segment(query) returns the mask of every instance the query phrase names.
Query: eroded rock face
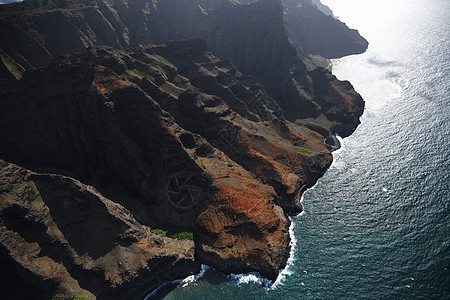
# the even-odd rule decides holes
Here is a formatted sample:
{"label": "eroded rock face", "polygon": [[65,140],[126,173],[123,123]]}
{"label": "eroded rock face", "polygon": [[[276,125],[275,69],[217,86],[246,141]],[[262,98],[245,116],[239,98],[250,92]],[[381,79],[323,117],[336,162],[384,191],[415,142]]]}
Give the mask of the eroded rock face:
{"label": "eroded rock face", "polygon": [[[328,84],[336,85],[337,79],[330,74],[319,79],[319,83],[314,83],[315,77],[310,75],[298,55],[319,54],[326,57],[334,57],[363,52],[367,47],[367,42],[356,31],[348,29],[344,24],[324,14],[308,0],[275,0],[247,1],[219,1],[203,0],[187,1],[171,0],[159,1],[137,0],[128,2],[123,0],[105,1],[101,0],[94,6],[84,5],[71,7],[65,10],[44,10],[37,12],[14,15],[0,19],[0,39],[2,64],[0,69],[3,78],[20,77],[23,70],[35,66],[45,66],[56,55],[82,50],[89,46],[106,44],[118,49],[122,49],[150,43],[163,43],[167,41],[189,38],[193,36],[203,38],[207,43],[209,50],[219,57],[224,57],[231,61],[242,73],[255,76],[260,80],[268,94],[274,98],[288,120],[293,121],[300,119],[313,118],[321,122],[321,114],[330,122],[329,110],[321,106],[322,99],[318,98],[313,90],[313,84],[320,84],[326,79]],[[344,90],[334,96],[344,93],[341,99],[350,98],[360,109],[351,111],[352,116],[345,121],[356,121],[348,127],[355,128],[362,113],[363,103],[361,99]],[[348,133],[338,131],[342,126],[333,126],[341,136]],[[11,41],[11,34],[17,37]],[[312,122],[302,122],[308,126]]]}
{"label": "eroded rock face", "polygon": [[[342,57],[347,55],[363,53],[368,47],[368,42],[359,34],[357,30],[350,29],[343,23],[332,16],[332,13],[327,6],[319,5],[322,10],[317,8],[318,1],[304,0],[282,0],[284,7],[284,16],[292,37],[293,42],[300,56],[305,56],[309,54],[320,55],[326,58],[335,58]],[[326,15],[323,11],[328,12]]]}
{"label": "eroded rock face", "polygon": [[[192,228],[196,237],[196,263],[207,263],[227,272],[258,271],[266,277],[274,279],[287,260],[289,249],[288,221],[284,212],[301,210],[300,196],[306,187],[311,186],[330,164],[332,159],[329,147],[324,141],[325,136],[284,120],[280,109],[274,100],[265,93],[258,79],[241,73],[228,61],[220,59],[208,52],[204,40],[190,39],[159,46],[147,46],[125,51],[94,47],[80,53],[59,57],[43,69],[26,72],[20,81],[3,81],[1,89],[0,135],[0,156],[8,160],[34,170],[67,175],[33,175],[48,181],[35,180],[37,188],[42,187],[40,194],[49,208],[54,204],[57,210],[63,209],[53,202],[53,189],[77,197],[76,188],[63,192],[64,188],[58,188],[58,178],[75,182],[71,177],[93,186],[119,206],[129,211],[137,227],[155,228],[170,226]],[[89,245],[98,252],[92,255],[94,260],[103,257],[116,236],[123,236],[122,232],[111,231],[109,235],[94,238],[105,246]],[[68,244],[78,253],[86,252],[84,242],[74,237]],[[98,298],[105,293],[120,293],[121,289],[105,292],[95,287],[82,286]],[[62,226],[75,215],[65,219],[52,216],[57,226]],[[124,280],[119,273],[117,281]],[[101,220],[101,216],[89,216]]]}
{"label": "eroded rock face", "polygon": [[331,9],[327,6],[323,4],[322,4],[320,0],[311,0],[312,3],[317,6],[320,11],[321,11],[326,15],[333,16],[333,13]]}
{"label": "eroded rock face", "polygon": [[128,297],[143,296],[148,289],[154,288],[165,281],[198,272],[200,266],[193,260],[194,244],[192,240],[178,240],[159,236],[151,232],[149,227],[139,224],[128,210],[103,196],[91,186],[85,185],[74,179],[60,175],[36,173],[0,160],[0,260],[9,272],[2,275],[2,290],[0,294],[5,299],[51,299],[58,298],[71,299],[81,295],[89,299],[122,299]]}
{"label": "eroded rock face", "polygon": [[[286,262],[289,251],[288,220],[285,213],[301,211],[300,194],[315,183],[331,163],[331,151],[339,145],[332,133],[350,134],[358,124],[365,104],[349,83],[339,81],[325,69],[307,70],[288,37],[282,2],[274,0],[265,0],[244,5],[235,1],[208,0],[114,1],[97,1],[97,6],[79,5],[66,9],[46,10],[3,17],[0,21],[0,108],[0,155],[1,161],[0,218],[2,225],[0,257],[13,275],[4,279],[13,284],[27,284],[31,289],[8,294],[19,298],[86,295],[105,299],[138,297],[161,282],[183,277],[197,270],[202,262],[227,272],[257,271],[273,280]],[[172,41],[159,45],[139,45],[194,36],[204,37]],[[31,237],[25,229],[31,226],[39,232]],[[5,42],[13,33],[18,38]],[[160,236],[171,232],[172,238]]]}

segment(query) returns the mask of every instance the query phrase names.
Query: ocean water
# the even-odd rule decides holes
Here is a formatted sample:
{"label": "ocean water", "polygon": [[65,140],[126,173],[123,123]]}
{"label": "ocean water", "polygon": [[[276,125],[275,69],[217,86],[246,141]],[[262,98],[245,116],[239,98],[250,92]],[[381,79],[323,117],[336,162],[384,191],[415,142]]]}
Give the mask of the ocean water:
{"label": "ocean water", "polygon": [[352,136],[342,140],[343,147],[334,154],[335,162],[315,187],[306,192],[303,198],[304,212],[292,218],[293,251],[289,263],[275,284],[253,274],[225,276],[206,266],[201,276],[192,277],[178,283],[175,289],[171,286],[163,288],[149,298],[162,299],[278,299],[450,299],[450,137],[450,0],[323,0],[339,18],[352,28],[357,28],[371,44],[365,54],[347,57],[333,61],[333,72],[339,79],[351,81],[367,103],[361,124]]}

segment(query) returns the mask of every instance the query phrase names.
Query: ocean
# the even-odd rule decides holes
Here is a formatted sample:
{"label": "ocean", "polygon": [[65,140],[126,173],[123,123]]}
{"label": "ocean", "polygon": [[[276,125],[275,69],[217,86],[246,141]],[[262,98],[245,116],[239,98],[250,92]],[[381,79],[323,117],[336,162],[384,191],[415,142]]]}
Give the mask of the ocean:
{"label": "ocean", "polygon": [[304,212],[292,218],[293,250],[288,265],[274,284],[253,274],[226,276],[208,267],[198,276],[162,288],[148,299],[245,299],[450,299],[450,184],[449,177],[450,151],[449,147],[450,85],[450,0],[323,0],[343,22],[359,31],[370,43],[369,48],[364,54],[333,60],[333,72],[340,80],[349,80],[366,101],[366,109],[359,126],[352,136],[341,140],[342,148],[334,153],[334,162],[325,175],[303,197]]}

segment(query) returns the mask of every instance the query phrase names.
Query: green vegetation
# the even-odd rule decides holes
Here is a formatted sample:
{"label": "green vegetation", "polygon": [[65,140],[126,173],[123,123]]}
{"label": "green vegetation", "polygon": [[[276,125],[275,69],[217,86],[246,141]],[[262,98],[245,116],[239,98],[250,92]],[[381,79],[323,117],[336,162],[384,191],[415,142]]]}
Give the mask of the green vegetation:
{"label": "green vegetation", "polygon": [[176,233],[170,236],[171,237],[179,239],[188,239],[193,240],[194,236],[193,237],[193,232],[186,231],[182,232]]}
{"label": "green vegetation", "polygon": [[175,97],[177,97],[182,94],[185,90],[178,87],[172,83],[167,81],[161,85],[161,89],[171,95]]}
{"label": "green vegetation", "polygon": [[166,227],[165,227],[165,229],[156,228],[151,230],[153,234],[155,234],[172,238],[181,239],[188,239],[193,240],[194,236],[193,231],[189,228]]}
{"label": "green vegetation", "polygon": [[73,300],[87,300],[87,296],[78,296],[72,299]]}
{"label": "green vegetation", "polygon": [[39,190],[38,190],[36,185],[34,181],[30,180],[32,181],[29,181],[29,185],[33,190],[36,194],[39,194]]}
{"label": "green vegetation", "polygon": [[32,188],[35,193],[35,199],[30,203],[35,206],[37,205],[40,205],[44,203],[42,196],[40,194],[39,190],[38,190],[36,185],[34,181],[31,180],[29,183],[29,186]]}
{"label": "green vegetation", "polygon": [[165,236],[167,235],[167,231],[166,230],[158,229],[154,229],[151,231],[155,234]]}
{"label": "green vegetation", "polygon": [[146,78],[146,74],[140,71],[135,68],[132,69],[128,71],[140,79],[144,78],[145,76]]}
{"label": "green vegetation", "polygon": [[29,181],[30,177],[32,176],[32,172],[27,172],[24,177],[25,180],[28,181]]}
{"label": "green vegetation", "polygon": [[332,65],[331,61],[319,55],[311,55],[311,54],[307,56],[309,57],[304,58],[303,61],[305,64],[307,68],[307,70],[311,71],[317,68],[317,67],[321,67],[331,71]]}
{"label": "green vegetation", "polygon": [[297,151],[298,151],[305,154],[309,154],[314,153],[310,150],[302,147],[296,147]]}
{"label": "green vegetation", "polygon": [[25,242],[25,246],[24,249],[26,253],[32,252],[38,250],[40,248],[38,243],[37,242],[33,242],[31,243]]}
{"label": "green vegetation", "polygon": [[35,199],[31,204],[34,205],[39,205],[43,203],[43,199],[42,199],[41,195],[38,195]]}

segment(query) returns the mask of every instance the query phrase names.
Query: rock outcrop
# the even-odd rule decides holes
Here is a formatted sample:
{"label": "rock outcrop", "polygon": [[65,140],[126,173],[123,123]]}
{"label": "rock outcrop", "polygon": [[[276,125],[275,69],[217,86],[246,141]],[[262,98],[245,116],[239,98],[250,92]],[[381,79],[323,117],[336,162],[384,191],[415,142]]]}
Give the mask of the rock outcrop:
{"label": "rock outcrop", "polygon": [[312,3],[317,6],[318,9],[326,15],[333,16],[333,13],[331,9],[327,6],[320,2],[322,1],[318,0],[311,0]]}
{"label": "rock outcrop", "polygon": [[[44,173],[65,174],[64,180],[81,182],[94,186],[104,195],[131,213],[138,224],[152,230],[162,227],[192,228],[196,239],[196,263],[206,263],[228,272],[243,272],[255,270],[270,278],[276,278],[277,270],[285,264],[288,254],[288,221],[283,211],[301,211],[300,195],[306,187],[311,186],[331,163],[330,146],[324,143],[325,136],[284,120],[276,102],[265,93],[260,82],[254,77],[242,74],[228,61],[219,59],[207,51],[205,41],[197,39],[190,39],[159,46],[147,46],[125,51],[94,47],[80,53],[59,57],[45,68],[26,72],[20,81],[3,81],[1,89],[0,136],[0,157],[34,170],[46,178],[54,178]],[[103,297],[100,288],[83,287],[98,297]],[[40,193],[45,203],[52,201],[53,194]],[[64,220],[54,219],[56,226],[64,226]],[[12,205],[21,199],[11,198]],[[50,190],[51,182],[42,187]],[[176,275],[189,273],[192,268]],[[119,274],[117,280],[126,280]],[[106,235],[105,240],[115,240]],[[77,254],[84,255],[83,248]]]}
{"label": "rock outcrop", "polygon": [[0,160],[0,260],[2,267],[2,288],[0,292],[2,299],[72,299],[78,297],[88,299],[120,299],[139,296],[143,297],[147,291],[174,277],[186,276],[199,270],[198,264],[194,262],[194,243],[190,240],[179,240],[159,236],[151,232],[149,227],[139,224],[127,209],[103,196],[91,186],[85,185],[74,179],[60,175],[36,173]]}
{"label": "rock outcrop", "polygon": [[[310,54],[331,58],[364,52],[369,43],[355,30],[351,30],[343,23],[332,17],[329,8],[326,14],[317,7],[319,1],[303,0],[242,0],[238,1],[214,0],[176,1],[172,0],[158,1],[138,0],[130,2],[124,0],[104,1],[106,0],[84,1],[85,5],[73,5],[64,10],[57,9],[53,6],[43,7],[37,10],[31,5],[32,1],[26,0],[24,4],[14,4],[0,7],[1,26],[0,33],[0,43],[3,47],[2,60],[4,65],[12,70],[16,69],[10,60],[25,68],[32,66],[45,66],[54,56],[81,50],[86,46],[106,44],[119,49],[135,47],[141,44],[158,43],[195,36],[205,39],[213,53],[229,58],[238,68],[245,64],[245,55],[235,51],[246,51],[245,47],[239,44],[246,43],[249,47],[259,37],[269,35],[260,27],[263,23],[253,18],[263,17],[268,21],[263,24],[270,28],[273,34],[287,31],[301,58]],[[12,41],[7,37],[13,34],[21,38]],[[285,25],[280,26],[279,17],[284,17]],[[282,2],[283,16],[278,10]],[[255,40],[248,40],[249,35]],[[277,38],[270,37],[271,42]],[[324,5],[318,5],[324,10]]]}
{"label": "rock outcrop", "polygon": [[[8,289],[0,296],[22,298],[85,297],[104,299],[139,297],[162,282],[180,278],[197,271],[203,262],[226,272],[256,271],[273,280],[285,264],[289,253],[288,213],[301,211],[300,197],[303,191],[314,184],[332,162],[331,152],[339,145],[333,134],[349,135],[358,124],[365,104],[349,83],[340,81],[324,68],[307,69],[292,43],[283,12],[288,7],[277,0],[264,0],[247,4],[224,0],[164,1],[86,0],[68,7],[21,12],[5,9],[0,18],[0,160],[0,217],[1,229],[0,258],[12,275],[3,279],[11,288],[24,283],[29,290]],[[167,270],[162,276],[159,271],[163,264]]]}
{"label": "rock outcrop", "polygon": [[[368,47],[368,43],[364,38],[360,36],[357,30],[350,29],[343,23],[329,14],[325,14],[323,11],[319,10],[313,1],[309,0],[282,0],[284,5],[284,16],[288,27],[292,35],[292,40],[300,56],[306,56],[309,54],[320,55],[326,58],[335,58],[342,57],[347,55],[363,53]],[[322,10],[326,10],[326,7],[321,6]]]}
{"label": "rock outcrop", "polygon": [[[130,2],[123,0],[106,1],[98,0],[91,6],[73,6],[65,10],[57,9],[20,14],[7,15],[0,19],[0,39],[2,64],[0,70],[5,78],[20,77],[22,70],[47,65],[54,56],[82,50],[89,46],[106,44],[117,49],[122,49],[150,43],[159,43],[196,36],[205,39],[209,50],[219,57],[226,57],[243,73],[255,76],[261,81],[269,95],[276,99],[286,118],[292,121],[308,118],[317,118],[323,115],[328,119],[327,110],[322,108],[312,88],[314,80],[301,60],[297,55],[318,54],[327,57],[333,57],[362,52],[367,46],[367,42],[354,31],[350,30],[341,22],[323,14],[309,0],[263,0],[245,5],[234,1],[205,0],[187,1],[172,0],[160,1],[137,0]],[[353,120],[352,128],[356,127],[363,108],[363,101],[359,98],[357,102],[358,109],[353,117],[346,119],[347,124]],[[330,84],[338,81],[329,74],[321,78]],[[330,132],[347,136],[348,132],[339,132],[340,126],[334,126]],[[346,89],[339,92],[344,94],[344,98],[349,96]],[[13,34],[16,38],[10,39]]]}
{"label": "rock outcrop", "polygon": [[[54,1],[47,1],[47,6],[37,7],[38,1],[26,0],[24,2],[0,6],[0,44],[2,48],[1,59],[4,66],[20,77],[21,68],[44,66],[55,56],[82,50],[87,46],[98,45],[108,45],[118,49],[135,47],[140,44],[157,43],[196,36],[206,40],[210,48],[216,55],[228,57],[240,69],[248,58],[245,50],[257,50],[255,43],[262,37],[268,37],[266,45],[284,36],[277,36],[286,29],[280,20],[283,16],[280,12],[280,0],[247,0],[233,1],[229,0],[159,1],[137,0],[133,1],[119,0],[76,0],[66,9],[57,8]],[[282,8],[288,31],[292,32],[291,38],[300,55],[317,54],[327,57],[333,57],[362,52],[368,44],[355,30],[350,30],[342,23],[323,13],[309,0],[282,0]],[[261,25],[270,28],[270,32],[264,29]],[[267,22],[260,22],[261,17]],[[258,60],[259,54],[253,59]]]}

